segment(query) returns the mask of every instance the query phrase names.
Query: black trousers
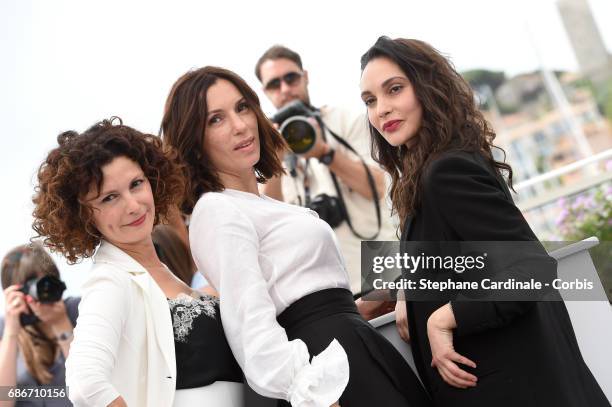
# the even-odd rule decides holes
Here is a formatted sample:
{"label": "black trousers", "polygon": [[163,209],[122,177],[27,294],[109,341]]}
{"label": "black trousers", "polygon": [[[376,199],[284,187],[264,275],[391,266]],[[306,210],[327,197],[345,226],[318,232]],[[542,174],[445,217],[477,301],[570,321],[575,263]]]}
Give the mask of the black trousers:
{"label": "black trousers", "polygon": [[[358,313],[351,292],[345,289],[334,288],[313,293],[298,300],[276,318],[285,329],[290,340],[299,339],[305,342],[311,355],[316,355],[323,351],[335,337],[348,354],[350,376],[348,384],[340,399],[340,407],[381,406],[397,406],[424,407],[433,405],[415,374],[396,349],[366,321]],[[280,401],[279,406],[288,406],[288,402]]]}

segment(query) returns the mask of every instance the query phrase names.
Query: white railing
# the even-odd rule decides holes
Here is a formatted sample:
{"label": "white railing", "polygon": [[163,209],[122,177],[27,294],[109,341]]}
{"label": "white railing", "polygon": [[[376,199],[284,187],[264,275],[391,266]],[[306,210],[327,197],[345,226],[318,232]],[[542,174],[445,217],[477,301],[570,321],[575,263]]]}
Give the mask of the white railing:
{"label": "white railing", "polygon": [[582,169],[592,164],[608,159],[612,159],[612,148],[586,158],[537,176],[521,182],[515,185],[514,188],[517,192],[531,186],[542,183],[549,180],[557,178],[561,176],[577,170]]}
{"label": "white railing", "polygon": [[[517,205],[524,213],[544,206],[552,203],[563,197],[568,197],[587,190],[607,182],[612,181],[612,171],[597,168],[598,164],[603,164],[607,160],[612,160],[612,149],[609,149],[592,156],[567,165],[518,183],[513,187],[517,193]],[[567,185],[560,185],[553,188],[544,188],[541,184],[558,179],[563,176],[581,169],[586,172],[580,181],[571,183]],[[532,197],[522,198],[520,192],[525,192],[527,196],[530,189],[534,190],[538,189]]]}

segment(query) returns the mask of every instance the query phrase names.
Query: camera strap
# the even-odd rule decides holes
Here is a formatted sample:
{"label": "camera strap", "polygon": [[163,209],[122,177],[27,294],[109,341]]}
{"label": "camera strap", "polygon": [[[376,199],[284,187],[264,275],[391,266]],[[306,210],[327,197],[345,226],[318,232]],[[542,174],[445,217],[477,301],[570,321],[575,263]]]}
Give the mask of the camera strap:
{"label": "camera strap", "polygon": [[350,229],[355,236],[363,240],[374,240],[379,235],[381,228],[381,214],[379,198],[373,176],[369,168],[363,158],[358,153],[349,143],[326,126],[320,117],[321,116],[317,116],[318,121],[321,126],[322,133],[324,136],[326,128],[336,140],[339,143],[357,156],[361,162],[366,172],[368,183],[371,189],[375,207],[377,220],[377,230],[373,236],[365,236],[356,231],[351,222],[350,216],[341,190],[336,176],[333,171],[330,170],[330,174],[336,190],[345,218]]}

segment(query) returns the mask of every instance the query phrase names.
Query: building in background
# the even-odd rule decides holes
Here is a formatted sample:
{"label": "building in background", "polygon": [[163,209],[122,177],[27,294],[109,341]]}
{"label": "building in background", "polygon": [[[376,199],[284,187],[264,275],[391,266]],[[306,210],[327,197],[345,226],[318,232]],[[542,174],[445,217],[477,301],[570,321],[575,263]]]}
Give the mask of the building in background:
{"label": "building in background", "polygon": [[592,81],[596,85],[607,83],[612,77],[612,58],[605,46],[603,39],[597,26],[587,0],[558,0],[557,6],[574,52],[581,72]]}
{"label": "building in background", "polygon": [[[506,151],[506,160],[513,166],[515,183],[539,178],[567,165],[601,152],[606,157],[612,149],[612,58],[605,45],[590,8],[588,0],[557,0],[557,6],[579,66],[579,73],[553,72],[545,68],[544,61],[540,61],[542,67],[537,71],[507,78],[503,72],[475,70],[463,74],[478,94],[484,114],[497,133],[495,143]],[[578,190],[582,187],[589,188],[593,180],[607,171],[606,166],[609,157],[594,165],[589,164],[578,170],[564,173],[521,190],[516,198],[519,205],[524,202],[526,207],[533,208],[533,201],[552,203],[563,192]],[[550,226],[555,210],[548,206],[546,211],[538,210],[538,222]]]}
{"label": "building in background", "polygon": [[[499,86],[494,96],[498,106],[497,114],[488,109],[485,114],[498,133],[496,143],[506,151],[508,160],[516,166],[516,180],[519,182],[553,170],[582,158],[576,146],[566,119],[552,103],[539,73],[517,75]],[[567,97],[572,114],[581,128],[593,153],[598,153],[612,148],[612,130],[609,122],[602,114],[589,88],[579,75],[569,73],[559,74],[559,80]],[[573,176],[568,176],[561,180],[569,182]]]}
{"label": "building in background", "polygon": [[[505,160],[512,165],[514,173],[514,185],[518,185],[515,199],[536,234],[543,240],[564,238],[558,223],[559,216],[562,211],[559,201],[571,201],[579,195],[590,194],[597,190],[612,184],[612,174],[610,170],[612,163],[612,129],[610,116],[606,114],[606,106],[597,100],[597,87],[593,86],[593,81],[581,73],[535,71],[507,78],[504,73],[481,70],[464,72],[465,77],[475,90],[485,117],[495,129],[497,136],[494,143],[506,152]],[[567,171],[562,168],[583,159],[590,159],[595,153],[607,157],[591,164]],[[497,151],[497,159],[503,159],[501,152]]]}

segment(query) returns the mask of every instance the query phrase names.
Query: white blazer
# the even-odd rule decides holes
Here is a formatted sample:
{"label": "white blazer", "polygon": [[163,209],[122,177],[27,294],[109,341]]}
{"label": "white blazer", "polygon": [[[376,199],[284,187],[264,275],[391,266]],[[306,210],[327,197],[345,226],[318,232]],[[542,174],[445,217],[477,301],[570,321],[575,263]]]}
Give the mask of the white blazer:
{"label": "white blazer", "polygon": [[130,407],[145,406],[172,406],[176,385],[176,368],[175,349],[171,315],[169,305],[163,292],[145,269],[134,259],[112,244],[103,240],[94,257],[94,265],[90,277],[84,286],[74,337],[66,364],[66,381],[70,399],[75,406],[105,406],[121,395]]}

